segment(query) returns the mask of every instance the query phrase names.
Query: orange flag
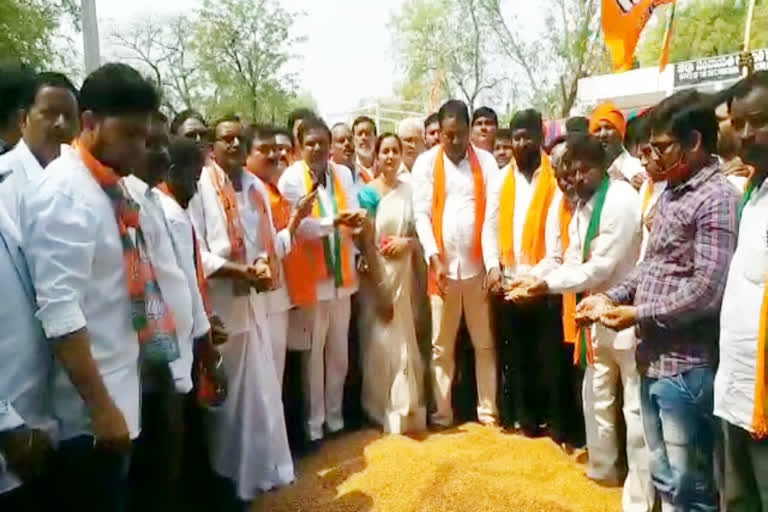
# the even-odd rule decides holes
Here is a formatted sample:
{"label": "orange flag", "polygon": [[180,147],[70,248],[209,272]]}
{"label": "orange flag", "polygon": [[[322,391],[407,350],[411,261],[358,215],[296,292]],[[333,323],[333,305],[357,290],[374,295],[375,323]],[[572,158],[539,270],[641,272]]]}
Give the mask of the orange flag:
{"label": "orange flag", "polygon": [[622,72],[632,69],[634,52],[641,33],[648,21],[655,7],[675,1],[673,0],[602,0],[602,24],[606,45],[612,54],[615,72]]}
{"label": "orange flag", "polygon": [[674,0],[673,1],[666,29],[659,63],[660,71],[663,72],[669,62],[670,50],[676,4]]}

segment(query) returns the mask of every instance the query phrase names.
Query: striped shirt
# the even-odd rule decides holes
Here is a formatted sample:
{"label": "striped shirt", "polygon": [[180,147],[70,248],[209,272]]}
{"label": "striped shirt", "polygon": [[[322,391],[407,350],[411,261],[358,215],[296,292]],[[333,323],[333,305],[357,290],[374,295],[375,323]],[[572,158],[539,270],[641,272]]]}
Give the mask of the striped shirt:
{"label": "striped shirt", "polygon": [[637,307],[637,327],[639,342],[637,353],[638,369],[645,375],[653,378],[670,377],[698,367],[714,366],[719,330],[719,314],[729,266],[736,244],[738,195],[721,172],[717,161],[713,160],[687,181],[667,189],[659,200],[657,215],[652,227],[645,259],[624,282],[608,291],[607,295],[616,303],[633,304]]}

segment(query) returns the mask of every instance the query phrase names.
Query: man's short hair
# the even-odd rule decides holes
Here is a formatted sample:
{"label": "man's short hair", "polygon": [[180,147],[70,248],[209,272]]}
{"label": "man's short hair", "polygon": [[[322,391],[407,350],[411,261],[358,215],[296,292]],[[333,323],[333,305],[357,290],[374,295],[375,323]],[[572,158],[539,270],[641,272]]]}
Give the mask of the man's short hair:
{"label": "man's short hair", "polygon": [[650,126],[650,111],[630,119],[627,123],[627,128],[624,143],[625,147],[629,148],[635,145],[645,143],[650,140],[651,127]]}
{"label": "man's short hair", "polygon": [[332,133],[334,131],[338,128],[344,127],[345,128],[351,131],[351,130],[348,124],[344,122],[337,122],[330,127]]}
{"label": "man's short hair", "polygon": [[242,124],[241,118],[238,115],[229,113],[217,119],[212,123],[211,128],[214,133],[220,124],[227,123],[238,123]]}
{"label": "man's short hair", "polygon": [[35,75],[34,81],[34,85],[29,91],[24,108],[28,108],[33,104],[36,97],[40,90],[46,87],[53,87],[65,89],[71,92],[74,96],[75,100],[79,102],[79,91],[69,79],[64,74],[56,72],[40,72]]}
{"label": "man's short hair", "polygon": [[605,148],[598,138],[587,133],[578,132],[573,134],[569,134],[566,139],[566,144],[567,148],[564,157],[564,161],[568,166],[574,161],[578,160],[597,165],[600,169],[605,170],[608,168]]}
{"label": "man's short hair", "polygon": [[95,70],[85,79],[80,92],[80,103],[81,111],[90,111],[97,115],[110,116],[115,116],[135,114],[148,114],[158,109],[160,101],[159,93],[152,84],[133,68],[125,64],[119,63],[108,63]]}
{"label": "man's short hair", "polygon": [[727,94],[729,110],[733,99],[735,98],[740,99],[746,96],[752,90],[759,87],[768,89],[768,70],[763,70],[752,74],[744,78],[731,87]]}
{"label": "man's short hair", "polygon": [[246,151],[250,152],[254,141],[257,139],[272,138],[275,136],[275,129],[272,125],[251,122],[244,126]]}
{"label": "man's short hair", "polygon": [[293,138],[291,132],[283,127],[279,127],[275,127],[275,136],[276,136],[280,135],[286,137],[289,141],[292,149],[294,144]]}
{"label": "man's short hair", "polygon": [[703,146],[708,153],[713,154],[717,151],[718,125],[712,98],[695,90],[687,90],[678,92],[663,100],[654,107],[650,115],[650,128],[653,133],[669,133],[673,135],[684,145],[690,145],[693,141],[694,132],[700,133]]}
{"label": "man's short hair", "polygon": [[439,118],[438,113],[435,112],[426,117],[424,121],[424,129],[426,130],[430,125],[435,123],[439,123]]}
{"label": "man's short hair", "polygon": [[404,138],[404,133],[409,131],[414,130],[421,134],[421,137],[424,138],[425,130],[423,124],[420,119],[414,117],[410,117],[400,121],[397,130],[397,134],[400,138]]}
{"label": "man's short hair", "polygon": [[304,138],[306,134],[313,130],[320,130],[326,132],[326,133],[330,142],[331,138],[331,132],[324,120],[315,116],[304,119],[299,129],[298,134],[298,139],[299,143],[303,144]]}
{"label": "man's short hair", "polygon": [[503,140],[507,141],[512,139],[512,130],[507,128],[502,128],[497,131],[496,136],[496,140]]}
{"label": "man's short hair", "polygon": [[355,118],[352,124],[352,131],[354,132],[357,126],[364,123],[368,123],[372,126],[373,130],[373,135],[376,136],[377,134],[377,128],[375,122],[370,117],[366,116],[359,116]]}
{"label": "man's short hair", "polygon": [[452,99],[445,102],[440,108],[438,112],[438,120],[441,126],[446,119],[451,118],[463,123],[468,126],[470,125],[470,120],[468,108],[464,101]]}
{"label": "man's short hair", "polygon": [[25,104],[28,100],[30,90],[34,87],[35,81],[35,74],[32,69],[18,62],[0,62],[0,127],[7,127],[16,112],[20,109],[25,108]]}
{"label": "man's short hair", "polygon": [[292,133],[295,123],[300,120],[302,121],[308,118],[318,116],[311,109],[305,108],[297,108],[290,112],[287,119],[287,129]]}
{"label": "man's short hair", "polygon": [[527,109],[519,111],[515,114],[510,122],[510,130],[514,131],[516,130],[525,129],[537,135],[543,139],[543,123],[541,113],[534,109]]}
{"label": "man's short hair", "polygon": [[573,133],[589,133],[589,121],[586,117],[582,116],[575,116],[566,120],[565,125],[566,133],[570,134]]}
{"label": "man's short hair", "polygon": [[201,113],[193,109],[186,109],[177,114],[174,118],[171,124],[171,131],[173,134],[177,134],[182,125],[189,119],[195,119],[201,122],[205,126],[207,126],[205,119]]}
{"label": "man's short hair", "polygon": [[497,127],[498,125],[498,117],[495,111],[489,107],[483,106],[475,110],[472,116],[471,124],[474,125],[477,120],[481,118],[487,118],[492,120]]}

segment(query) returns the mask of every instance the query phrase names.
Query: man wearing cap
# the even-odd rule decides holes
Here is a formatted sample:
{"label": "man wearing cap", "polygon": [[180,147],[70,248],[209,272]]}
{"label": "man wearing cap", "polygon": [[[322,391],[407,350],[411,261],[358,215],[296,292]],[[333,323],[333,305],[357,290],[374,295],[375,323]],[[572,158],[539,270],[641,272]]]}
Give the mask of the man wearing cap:
{"label": "man wearing cap", "polygon": [[619,110],[613,102],[608,101],[598,106],[594,111],[589,122],[589,131],[601,141],[608,157],[612,162],[607,174],[613,179],[624,180],[632,184],[635,189],[639,189],[647,178],[640,160],[632,156],[624,147],[623,142],[626,132],[627,123],[623,113]]}

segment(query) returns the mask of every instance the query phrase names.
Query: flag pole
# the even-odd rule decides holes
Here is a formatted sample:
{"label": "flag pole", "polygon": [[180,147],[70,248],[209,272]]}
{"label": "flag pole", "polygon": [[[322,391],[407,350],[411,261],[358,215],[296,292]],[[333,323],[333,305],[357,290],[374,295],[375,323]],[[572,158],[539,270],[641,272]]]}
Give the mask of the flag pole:
{"label": "flag pole", "polygon": [[751,28],[754,10],[756,0],[749,0],[746,22],[745,31],[744,42],[743,47],[745,52],[748,52],[750,49],[750,42]]}

